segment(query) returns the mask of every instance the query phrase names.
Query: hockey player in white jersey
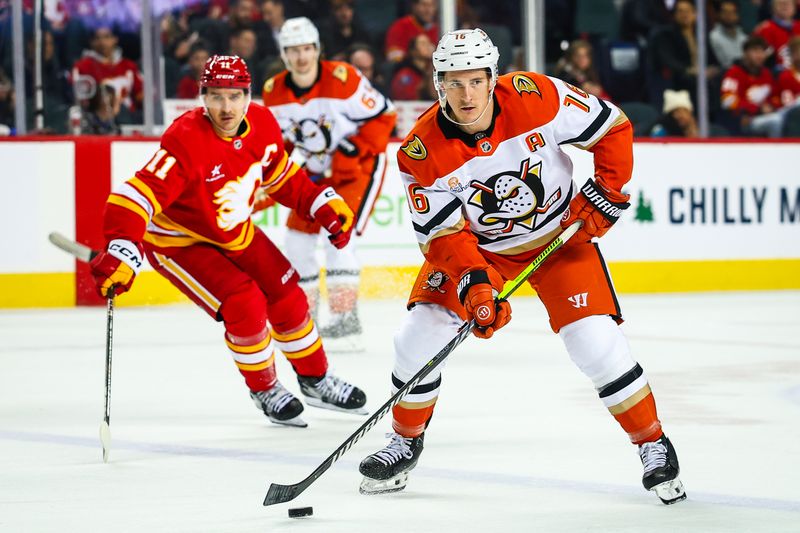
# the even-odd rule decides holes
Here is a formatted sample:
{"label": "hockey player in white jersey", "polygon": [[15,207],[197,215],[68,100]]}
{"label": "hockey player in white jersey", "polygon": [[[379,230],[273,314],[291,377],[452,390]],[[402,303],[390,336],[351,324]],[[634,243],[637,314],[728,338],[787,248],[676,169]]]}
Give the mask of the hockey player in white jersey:
{"label": "hockey player in white jersey", "polygon": [[[278,120],[287,143],[294,146],[293,159],[304,161],[305,169],[314,180],[330,185],[342,196],[355,214],[355,236],[363,235],[383,182],[386,165],[385,149],[396,120],[393,104],[371,86],[368,80],[348,63],[320,60],[320,44],[318,30],[308,18],[300,17],[287,20],[281,28],[278,39],[286,70],[266,81],[263,90],[263,100]],[[356,256],[354,239],[347,248],[339,249],[325,242],[326,280],[331,318],[328,324],[320,329],[329,350],[363,350],[360,337],[361,329],[357,308],[360,266]],[[315,251],[321,227],[292,213],[287,224],[286,253],[301,275],[301,287],[306,291],[313,314],[319,299],[319,267]]]}
{"label": "hockey player in white jersey", "polygon": [[[620,327],[621,313],[611,280],[595,238],[603,235],[630,204],[622,189],[632,174],[632,126],[620,109],[560,80],[529,71],[497,76],[497,49],[481,29],[452,31],[442,38],[433,56],[435,84],[440,100],[420,117],[398,152],[398,162],[412,215],[414,231],[426,260],[412,290],[408,313],[395,338],[395,363],[391,378],[394,393],[455,335],[464,320],[476,319],[475,336],[489,338],[512,318],[509,301],[493,301],[506,280],[515,278],[566,226],[582,220],[582,227],[565,246],[554,254],[528,279],[548,311],[551,329],[561,337],[572,361],[592,382],[602,402],[637,447],[644,469],[642,483],[668,504],[685,499],[676,452],[663,431],[651,390],[641,366],[634,360]],[[361,461],[361,493],[370,494],[402,490],[423,449],[424,432],[432,417],[442,376],[437,367],[393,408],[393,431],[387,446]],[[595,176],[576,186],[572,179],[572,163],[560,146],[573,145],[594,153]],[[494,361],[503,354],[491,354]]]}

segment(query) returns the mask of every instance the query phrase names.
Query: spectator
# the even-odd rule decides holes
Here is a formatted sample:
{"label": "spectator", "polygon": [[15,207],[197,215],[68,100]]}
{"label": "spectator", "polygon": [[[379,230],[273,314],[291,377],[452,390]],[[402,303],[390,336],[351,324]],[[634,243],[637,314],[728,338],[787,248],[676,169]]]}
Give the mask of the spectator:
{"label": "spectator", "polygon": [[252,28],[255,22],[260,19],[254,0],[237,0],[231,3],[228,15],[228,21],[231,31],[234,31],[241,28]]}
{"label": "spectator", "polygon": [[439,34],[439,26],[437,20],[438,0],[411,0],[411,13],[395,21],[388,29],[385,41],[385,56],[388,61],[399,64],[404,58],[412,39],[418,35],[424,33],[432,43],[438,42]]}
{"label": "spectator", "polygon": [[668,89],[664,91],[663,100],[663,114],[652,128],[651,132],[651,136],[656,137],[676,137],[695,138],[699,137],[699,132],[696,120],[693,113],[693,105],[688,91],[684,90],[678,91],[674,91]]}
{"label": "spectator", "polygon": [[666,0],[626,0],[621,9],[620,34],[623,40],[637,42],[642,45],[646,45],[647,41],[653,30],[659,27],[670,24],[672,19]]}
{"label": "spectator", "polygon": [[[55,133],[67,133],[67,111],[73,100],[72,93],[69,82],[69,72],[61,67],[56,53],[54,37],[50,31],[42,31],[42,71],[43,117],[46,132]],[[34,110],[35,79],[35,46],[31,37],[26,43],[26,60],[25,65],[26,89],[29,109]]]}
{"label": "spectator", "polygon": [[120,135],[120,128],[117,119],[120,111],[121,101],[119,93],[113,85],[105,82],[101,82],[99,87],[88,101],[86,106],[81,115],[81,133],[92,135]]}
{"label": "spectator", "polygon": [[738,61],[726,72],[722,82],[721,95],[721,107],[728,112],[729,129],[738,133],[752,131],[750,127],[753,118],[759,115],[773,112],[779,104],[775,90],[774,79],[769,69],[765,67],[769,45],[761,36],[750,36],[743,46],[743,58]]}
{"label": "spectator", "polygon": [[209,51],[203,43],[198,43],[192,49],[188,56],[187,69],[188,70],[178,83],[176,98],[187,99],[197,98],[199,94],[199,81],[204,69],[204,66],[210,55]]}
{"label": "spectator", "polygon": [[[94,31],[90,43],[91,49],[85,51],[82,58],[75,63],[72,70],[72,80],[76,96],[81,102],[82,106],[86,106],[88,99],[95,95],[99,86],[103,84],[114,89],[125,122],[140,122],[140,112],[143,95],[143,80],[135,62],[122,56],[121,50],[117,47],[118,39],[110,28],[101,26]],[[82,86],[83,90],[77,88]]]}
{"label": "spectator", "polygon": [[582,89],[588,93],[604,100],[611,100],[602,86],[598,75],[593,65],[593,53],[591,44],[584,40],[574,40],[567,49],[564,56],[559,62],[556,68],[556,76],[563,80]]}
{"label": "spectator", "polygon": [[286,19],[285,14],[284,5],[282,0],[265,0],[261,2],[261,20],[255,22],[254,27],[257,36],[258,46],[258,57],[264,61],[268,58],[278,58],[280,55],[277,38],[279,32]]}
{"label": "spectator", "polygon": [[428,100],[432,101],[438,99],[433,84],[433,74],[432,55],[435,49],[435,45],[425,33],[421,33],[411,39],[405,59],[398,70],[394,75],[391,84],[392,100]]}
{"label": "spectator", "polygon": [[709,38],[710,45],[723,69],[728,69],[734,62],[742,57],[742,46],[747,38],[747,34],[742,29],[740,25],[739,7],[737,0],[722,0],[719,5],[718,22],[710,33]]}
{"label": "spectator", "polygon": [[778,68],[789,68],[791,62],[787,45],[790,37],[800,35],[800,21],[794,20],[796,9],[795,0],[772,0],[772,18],[761,23],[753,30],[753,35],[760,36],[769,44],[771,57]]}
{"label": "spectator", "polygon": [[[659,82],[661,87],[679,90],[683,89],[687,90],[693,95],[696,89],[698,68],[697,61],[697,45],[695,34],[696,10],[694,4],[691,0],[676,0],[673,12],[673,24],[655,31],[649,45],[655,79]],[[718,78],[720,72],[713,50],[709,48],[707,61],[706,76],[707,80],[712,81]]]}
{"label": "spectator", "polygon": [[326,21],[320,25],[320,35],[326,57],[333,60],[345,60],[347,48],[356,43],[372,44],[372,36],[354,16],[353,0],[330,0],[331,8],[330,15]]}
{"label": "spectator", "polygon": [[351,46],[348,50],[347,57],[347,61],[356,68],[369,80],[373,87],[384,95],[388,95],[384,78],[377,68],[377,62],[374,50],[369,45],[358,43]]}
{"label": "spectator", "polygon": [[260,89],[264,81],[261,74],[262,68],[259,59],[256,55],[257,47],[257,38],[254,30],[249,28],[240,27],[231,33],[229,44],[229,55],[238,56],[248,64],[256,66],[251,73],[253,77],[252,82],[253,86],[256,90]]}
{"label": "spectator", "polygon": [[779,74],[777,82],[777,88],[780,100],[782,106],[788,106],[800,104],[800,37],[793,37],[788,43],[791,65]]}
{"label": "spectator", "polygon": [[0,66],[0,136],[6,136],[10,134],[15,125],[15,96],[12,82]]}

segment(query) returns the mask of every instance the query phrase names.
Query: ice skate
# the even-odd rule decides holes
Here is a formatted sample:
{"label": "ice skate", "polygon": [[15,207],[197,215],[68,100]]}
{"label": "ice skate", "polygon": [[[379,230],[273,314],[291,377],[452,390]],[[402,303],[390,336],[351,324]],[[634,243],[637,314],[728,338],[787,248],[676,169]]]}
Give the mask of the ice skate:
{"label": "ice skate", "polygon": [[677,455],[671,441],[663,434],[657,441],[645,443],[639,446],[639,454],[644,467],[644,472],[642,481],[644,486],[647,490],[654,491],[664,504],[669,505],[686,499],[686,494],[683,485],[678,476],[679,472],[679,465]]}
{"label": "ice skate", "polygon": [[364,407],[366,400],[366,395],[362,390],[329,373],[321,378],[302,376],[298,376],[298,380],[302,394],[306,397],[306,402],[311,406],[362,415],[369,414]]}
{"label": "ice skate", "polygon": [[326,326],[320,328],[319,332],[324,341],[324,345],[327,352],[335,353],[348,352],[363,352],[365,349],[362,336],[362,327],[357,312],[354,310],[344,313],[339,313],[333,314],[329,322]]}
{"label": "ice skate", "polygon": [[423,448],[424,433],[417,437],[411,438],[406,438],[396,433],[390,433],[386,435],[392,440],[381,450],[368,456],[360,463],[359,470],[364,476],[359,488],[361,494],[370,495],[402,491],[406,487],[409,473],[416,465]]}
{"label": "ice skate", "polygon": [[298,427],[307,427],[307,423],[299,416],[303,411],[304,407],[300,401],[290,392],[284,388],[280,382],[276,382],[273,387],[265,391],[250,391],[250,395],[257,407],[264,412],[271,422],[277,424]]}

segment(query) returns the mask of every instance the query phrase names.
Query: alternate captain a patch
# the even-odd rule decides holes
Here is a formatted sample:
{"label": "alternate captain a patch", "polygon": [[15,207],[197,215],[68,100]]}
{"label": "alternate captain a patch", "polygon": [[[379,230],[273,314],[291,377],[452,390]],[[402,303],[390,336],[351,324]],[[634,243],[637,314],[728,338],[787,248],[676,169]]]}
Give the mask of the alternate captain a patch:
{"label": "alternate captain a patch", "polygon": [[517,74],[512,79],[513,86],[521,97],[524,93],[536,93],[541,99],[542,95],[541,92],[536,83],[528,76],[521,74]]}
{"label": "alternate captain a patch", "polygon": [[422,142],[416,134],[413,138],[400,148],[409,158],[416,160],[424,160],[427,156],[427,150]]}

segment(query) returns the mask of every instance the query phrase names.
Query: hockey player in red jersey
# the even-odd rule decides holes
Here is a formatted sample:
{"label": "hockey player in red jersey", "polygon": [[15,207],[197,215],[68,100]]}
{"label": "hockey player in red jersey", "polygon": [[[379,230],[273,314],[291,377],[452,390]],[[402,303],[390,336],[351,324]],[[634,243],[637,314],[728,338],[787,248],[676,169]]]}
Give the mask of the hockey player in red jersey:
{"label": "hockey player in red jersey", "polygon": [[[551,329],[561,337],[571,359],[592,382],[599,397],[638,449],[644,468],[643,485],[669,504],[685,498],[674,448],[662,431],[653,396],[641,366],[634,360],[620,327],[621,313],[606,266],[594,238],[604,235],[630,203],[622,188],[632,174],[632,126],[620,109],[560,80],[528,71],[497,76],[497,49],[481,29],[452,31],[442,38],[433,56],[434,80],[440,102],[422,114],[398,151],[398,162],[412,215],[413,228],[426,261],[412,290],[407,316],[395,337],[396,360],[391,378],[394,393],[455,335],[465,319],[476,319],[475,336],[489,338],[512,319],[509,301],[494,302],[505,281],[515,277],[567,226],[579,220],[584,224],[565,247],[553,254],[529,279],[549,313]],[[386,447],[361,461],[361,493],[370,494],[402,490],[423,449],[424,432],[432,417],[442,376],[436,368],[393,408],[393,433]],[[594,153],[595,176],[577,188],[572,179],[572,160],[559,148],[567,143]]]}
{"label": "hockey player in red jersey", "polygon": [[[355,213],[355,235],[363,234],[382,185],[386,166],[385,150],[396,119],[393,104],[372,87],[367,79],[352,66],[343,62],[320,60],[320,44],[318,30],[308,18],[300,17],[286,20],[277,38],[286,70],[266,81],[263,88],[263,101],[275,115],[288,143],[295,147],[291,158],[304,161],[305,168],[315,181],[333,186]],[[360,277],[360,265],[356,255],[355,242],[342,249],[325,245],[326,284],[331,319],[320,331],[330,349],[354,351],[363,349],[357,303]],[[320,268],[315,255],[320,225],[307,220],[296,211],[291,214],[287,223],[286,253],[300,274],[300,285],[307,293],[313,316],[319,297],[319,280]]]}
{"label": "hockey player in red jersey", "polygon": [[207,61],[200,82],[203,105],[180,116],[162,136],[160,148],[146,165],[108,197],[103,224],[108,247],[91,262],[91,270],[102,296],[128,291],[146,256],[152,266],[213,318],[224,323],[226,343],[257,407],[274,423],[306,427],[300,416],[304,405],[278,382],[273,356],[276,347],[282,351],[296,371],[301,391],[310,405],[364,414],[365,393],[329,372],[326,355],[294,268],[265,234],[250,221],[255,195],[262,190],[308,219],[316,221],[328,231],[334,247],[346,246],[352,230],[353,213],[333,189],[312,183],[304,171],[288,159],[277,122],[267,108],[249,101],[251,78],[245,62],[237,56],[216,56]]}

